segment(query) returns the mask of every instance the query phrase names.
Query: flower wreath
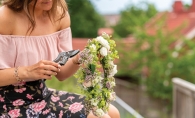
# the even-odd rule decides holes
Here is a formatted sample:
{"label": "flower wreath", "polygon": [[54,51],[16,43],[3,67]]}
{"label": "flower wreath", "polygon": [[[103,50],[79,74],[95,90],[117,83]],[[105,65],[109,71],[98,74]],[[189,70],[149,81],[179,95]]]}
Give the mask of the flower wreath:
{"label": "flower wreath", "polygon": [[[81,65],[79,69],[74,76],[78,79],[77,81],[82,91],[85,95],[86,96],[85,101],[85,106],[87,115],[92,110],[93,114],[99,117],[103,116],[104,114],[108,112],[108,110],[110,103],[111,102],[115,100],[115,93],[113,89],[116,84],[115,85],[115,80],[114,76],[117,72],[117,66],[113,62],[117,57],[118,59],[118,53],[116,49],[116,45],[114,40],[111,40],[111,36],[105,33],[101,34],[103,35],[97,37],[92,40],[88,40],[87,44],[85,48],[80,54],[79,63],[81,63]],[[102,76],[102,72],[103,70],[103,74]]]}

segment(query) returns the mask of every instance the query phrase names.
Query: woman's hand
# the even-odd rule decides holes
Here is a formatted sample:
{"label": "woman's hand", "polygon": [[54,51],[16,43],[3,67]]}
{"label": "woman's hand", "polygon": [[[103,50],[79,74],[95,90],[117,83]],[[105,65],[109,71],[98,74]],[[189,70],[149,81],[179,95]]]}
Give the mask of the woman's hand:
{"label": "woman's hand", "polygon": [[58,72],[60,72],[60,68],[61,66],[59,64],[52,61],[43,60],[41,61],[40,61],[37,63],[31,66],[25,67],[26,73],[26,78],[22,79],[25,81],[32,81],[42,79],[51,79],[53,74],[54,76],[57,75]]}

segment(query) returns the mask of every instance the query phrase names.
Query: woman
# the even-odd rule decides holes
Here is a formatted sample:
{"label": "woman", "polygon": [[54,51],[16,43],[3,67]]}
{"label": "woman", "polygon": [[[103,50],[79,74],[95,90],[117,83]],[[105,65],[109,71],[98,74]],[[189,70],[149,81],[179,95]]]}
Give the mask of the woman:
{"label": "woman", "polygon": [[[46,86],[44,80],[49,80],[52,76],[56,76],[61,82],[75,73],[79,67],[78,62],[79,54],[68,60],[68,61],[63,67],[53,61],[61,51],[68,51],[72,49],[72,44],[70,24],[70,20],[66,4],[63,0],[5,0],[0,10],[0,108],[1,118],[5,118],[9,117],[14,118],[82,118],[86,117],[91,118],[96,117],[91,113],[87,116],[85,116],[84,105],[83,100],[84,96],[69,93],[62,91],[49,90]],[[115,118],[120,117],[116,107],[110,106],[110,111],[103,117],[108,118]]]}

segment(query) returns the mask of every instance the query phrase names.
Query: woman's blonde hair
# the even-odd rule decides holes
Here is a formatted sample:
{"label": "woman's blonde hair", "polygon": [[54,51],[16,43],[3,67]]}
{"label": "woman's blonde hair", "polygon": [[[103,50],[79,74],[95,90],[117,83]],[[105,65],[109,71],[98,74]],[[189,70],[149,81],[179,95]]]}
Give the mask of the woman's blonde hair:
{"label": "woman's blonde hair", "polygon": [[[30,14],[29,5],[33,0],[3,0],[3,5],[5,5],[9,7],[11,9],[16,12],[19,12],[24,11],[28,18],[31,24],[31,25],[28,30],[27,33],[30,31],[31,32],[33,31],[36,25],[36,23],[34,19],[34,11],[37,1],[38,0],[34,0],[33,10],[33,14],[32,15]],[[47,13],[51,21],[61,20],[61,19],[66,16],[65,15],[68,10],[67,4],[66,4],[65,0],[53,0],[53,5],[51,9],[52,10],[47,11]],[[61,7],[62,14],[61,12],[60,17],[57,18],[59,19],[53,19],[59,14],[55,11],[59,11],[57,9],[58,5],[60,9]]]}

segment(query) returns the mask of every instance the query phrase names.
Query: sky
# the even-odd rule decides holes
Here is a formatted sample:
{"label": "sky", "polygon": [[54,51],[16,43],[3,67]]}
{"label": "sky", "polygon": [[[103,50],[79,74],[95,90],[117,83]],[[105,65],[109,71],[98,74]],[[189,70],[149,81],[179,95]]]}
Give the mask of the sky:
{"label": "sky", "polygon": [[[141,1],[150,3],[154,4],[157,9],[157,10],[162,11],[168,11],[172,9],[172,6],[175,0],[90,0],[93,4],[98,12],[101,14],[115,14],[120,13],[120,11],[124,9],[129,5],[133,4],[134,5],[139,5],[138,3],[142,2]],[[192,0],[180,0],[185,4],[191,4],[192,2]]]}

